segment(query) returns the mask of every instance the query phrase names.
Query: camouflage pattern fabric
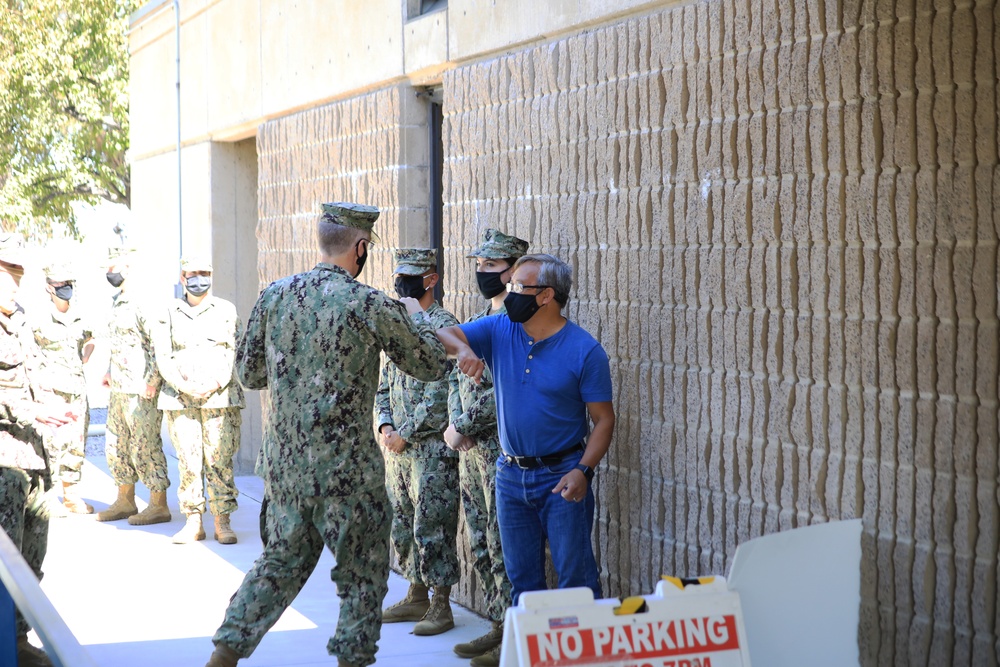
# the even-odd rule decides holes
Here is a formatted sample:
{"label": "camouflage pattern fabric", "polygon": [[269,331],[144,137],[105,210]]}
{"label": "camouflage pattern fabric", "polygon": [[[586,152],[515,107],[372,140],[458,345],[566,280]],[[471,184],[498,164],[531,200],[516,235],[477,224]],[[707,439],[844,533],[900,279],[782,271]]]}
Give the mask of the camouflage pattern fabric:
{"label": "camouflage pattern fabric", "polygon": [[152,491],[165,491],[169,486],[165,456],[162,450],[162,438],[160,434],[162,415],[156,408],[157,396],[150,399],[142,398],[148,384],[158,388],[162,381],[156,366],[152,343],[149,338],[149,320],[145,311],[123,291],[115,295],[108,327],[108,340],[111,352],[109,369],[111,384],[106,429],[106,456],[110,472],[117,485],[133,484],[139,480]]}
{"label": "camouflage pattern fabric", "polygon": [[515,236],[509,235],[491,227],[484,230],[482,243],[465,257],[470,258],[499,259],[518,259],[527,253],[529,246],[528,242]]}
{"label": "camouflage pattern fabric", "polygon": [[[448,425],[449,397],[451,377],[432,382],[425,382],[411,376],[390,361],[386,361],[382,367],[378,389],[376,393],[374,413],[376,430],[384,424],[390,424],[408,444],[399,456],[420,458],[435,457],[457,457],[457,452],[448,448],[444,442],[442,434]],[[430,320],[434,329],[458,325],[457,319],[450,313],[435,302],[422,315]]]}
{"label": "camouflage pattern fabric", "polygon": [[209,507],[213,515],[231,514],[237,510],[237,492],[233,471],[233,457],[238,449],[240,441],[241,411],[235,407],[230,408],[171,410],[166,411],[168,433],[178,455],[179,480],[178,493],[180,508],[183,514],[204,513],[206,508],[205,493],[207,489]]}
{"label": "camouflage pattern fabric", "polygon": [[224,643],[244,657],[249,657],[265,634],[296,596],[316,566],[324,544],[330,549],[337,563],[330,575],[341,599],[337,630],[326,646],[329,653],[356,665],[373,664],[381,627],[381,605],[388,588],[389,555],[387,546],[389,519],[384,487],[361,490],[349,498],[307,498],[292,504],[269,503],[267,520],[269,539],[267,548],[248,573],[228,609],[223,623],[213,638],[214,643]]}
{"label": "camouflage pattern fabric", "polygon": [[[154,317],[148,319],[148,334],[152,344],[157,369],[163,380],[157,405],[160,410],[175,410],[191,408],[245,407],[243,389],[234,377],[235,342],[240,338],[242,326],[234,305],[229,301],[209,295],[196,306],[191,306],[184,298],[174,299]],[[190,394],[198,392],[202,384],[219,387],[206,398],[196,398]]]}
{"label": "camouflage pattern fabric", "polygon": [[271,501],[284,502],[283,495],[350,496],[357,489],[384,486],[384,463],[369,422],[379,370],[380,349],[401,368],[427,382],[441,378],[450,367],[431,321],[423,313],[411,320],[401,303],[351,278],[347,272],[337,266],[321,263],[312,271],[274,282],[258,299],[237,350],[236,375],[247,389],[269,389],[271,410],[263,431],[261,453],[257,461],[257,473],[266,481]]}
{"label": "camouflage pattern fabric", "polygon": [[485,448],[479,446],[462,453],[459,464],[459,482],[469,544],[473,557],[473,567],[478,575],[487,616],[493,621],[502,623],[507,608],[512,604],[511,585],[505,570],[496,507],[496,468],[497,456]]}
{"label": "camouflage pattern fabric", "polygon": [[55,391],[54,393],[65,405],[64,411],[78,416],[77,420],[68,423],[53,430],[45,439],[47,450],[51,464],[53,478],[56,483],[77,484],[81,479],[84,460],[87,434],[89,427],[89,406],[86,394],[71,394]]}
{"label": "camouflage pattern fabric", "polygon": [[[47,470],[23,470],[16,468],[0,467],[0,524],[40,581],[43,575],[41,567],[47,550],[47,540],[49,520],[49,504],[45,501],[46,491],[50,484]],[[17,636],[28,633],[30,627],[19,611],[15,611]]]}
{"label": "camouflage pattern fabric", "polygon": [[147,313],[122,290],[114,298],[106,336],[111,353],[109,369],[112,392],[128,394],[144,394],[147,385],[159,386],[161,379],[157,370],[152,347],[148,339],[149,323]]}
{"label": "camouflage pattern fabric", "polygon": [[[45,495],[51,484],[48,461],[43,442],[44,428],[35,419],[40,410],[39,401],[53,402],[54,395],[38,382],[41,353],[22,310],[18,308],[11,316],[0,314],[0,524],[19,550],[38,578],[42,577],[41,567],[46,553],[49,515]],[[15,612],[17,635],[28,632],[28,624],[20,613]]]}
{"label": "camouflage pattern fabric", "polygon": [[31,321],[35,339],[42,352],[40,368],[40,381],[52,390],[65,405],[65,410],[78,416],[77,420],[62,426],[46,436],[45,441],[52,466],[53,477],[56,482],[75,484],[80,481],[85,454],[86,435],[89,424],[89,410],[86,381],[82,359],[85,345],[93,336],[92,327],[72,307],[65,313],[61,313],[53,307]]}
{"label": "camouflage pattern fabric", "polygon": [[[391,537],[404,575],[408,581],[433,586],[445,586],[457,583],[459,576],[456,542],[459,503],[457,453],[446,446],[442,433],[447,428],[448,412],[449,378],[433,382],[422,382],[404,373],[392,362],[383,365],[375,406],[376,428],[389,423],[408,444],[401,453],[386,452],[386,484],[393,509]],[[436,329],[457,324],[457,318],[433,302],[425,313]]]}
{"label": "camouflage pattern fabric", "polygon": [[421,583],[427,586],[449,586],[458,582],[460,574],[456,547],[458,516],[458,460],[452,457],[413,458],[388,453],[386,460],[387,487],[393,510],[391,534],[393,546],[397,553],[403,576],[412,583]]}
{"label": "camouflage pattern fabric", "polygon": [[[211,510],[214,515],[233,513],[237,508],[232,459],[240,445],[241,408],[245,405],[243,390],[234,377],[235,348],[242,329],[234,304],[208,294],[197,306],[191,306],[185,298],[173,299],[156,317],[149,320],[148,329],[158,370],[162,380],[157,407],[166,413],[170,437],[178,456],[180,480],[177,494],[183,514],[204,513],[206,486]],[[206,386],[218,388],[204,398],[193,396]]]}
{"label": "camouflage pattern fabric", "polygon": [[[511,604],[511,586],[505,570],[496,510],[496,462],[502,451],[499,439],[492,373],[486,368],[483,374],[481,384],[477,385],[468,377],[456,371],[449,398],[450,420],[458,432],[474,439],[477,445],[468,451],[462,452],[459,467],[461,497],[470,549],[473,555],[473,566],[478,576],[488,617],[495,622],[502,622],[506,610]],[[506,313],[504,306],[494,312],[488,307],[469,318],[470,322],[492,315]]]}
{"label": "camouflage pattern fabric", "polygon": [[106,430],[106,457],[111,475],[117,486],[133,484],[140,480],[150,491],[165,491],[169,486],[166,461],[163,451],[161,432],[162,414],[156,407],[156,399],[146,399],[134,394],[128,394],[112,391],[109,396]]}
{"label": "camouflage pattern fabric", "polygon": [[338,266],[322,263],[310,271],[277,281],[264,290],[253,309],[236,354],[237,378],[249,389],[268,389],[271,408],[265,425],[257,468],[268,499],[267,546],[239,588],[213,641],[227,644],[246,658],[294,598],[314,568],[324,542],[338,561],[332,576],[342,600],[337,632],[328,645],[328,652],[360,666],[373,663],[380,630],[382,601],[388,588],[388,508],[383,460],[369,423],[378,378],[380,350],[403,369],[427,382],[441,378],[449,368],[444,351],[427,316],[409,317],[401,303],[357,281]]}
{"label": "camouflage pattern fabric", "polygon": [[55,396],[51,391],[38,382],[41,355],[31,330],[27,324],[23,310],[19,308],[9,316],[0,313],[0,466],[30,470],[49,470],[49,465],[42,440],[49,430],[34,420],[40,409],[37,400],[55,404]]}
{"label": "camouflage pattern fabric", "polygon": [[93,338],[93,327],[71,307],[66,313],[60,313],[52,305],[49,310],[41,315],[30,320],[35,339],[42,352],[39,381],[54,390],[67,394],[81,395],[86,393],[87,385],[82,358],[86,343]]}

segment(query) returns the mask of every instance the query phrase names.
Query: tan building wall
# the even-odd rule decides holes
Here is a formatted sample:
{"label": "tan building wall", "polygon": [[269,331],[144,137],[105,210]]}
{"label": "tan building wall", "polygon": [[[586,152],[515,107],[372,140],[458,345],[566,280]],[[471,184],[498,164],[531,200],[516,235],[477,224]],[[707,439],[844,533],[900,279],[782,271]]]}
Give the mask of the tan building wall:
{"label": "tan building wall", "polygon": [[[614,444],[599,473],[598,554],[608,595],[650,592],[661,572],[691,575],[724,571],[739,543],[762,534],[830,520],[863,517],[865,526],[861,644],[865,665],[996,665],[997,489],[997,120],[993,7],[948,7],[936,13],[856,3],[704,2],[629,21],[448,72],[444,80],[446,126],[445,237],[448,265],[456,265],[486,226],[497,226],[573,263],[577,287],[567,313],[601,338],[612,359],[619,418]],[[468,275],[448,282],[449,300],[463,316],[480,304]]]}
{"label": "tan building wall", "polygon": [[[577,285],[567,314],[599,337],[612,357],[619,421],[613,448],[599,472],[598,554],[607,595],[649,592],[659,574],[723,573],[739,542],[765,533],[828,520],[862,517],[865,525],[861,646],[864,665],[988,665],[997,663],[998,451],[997,186],[997,11],[993,3],[924,5],[892,3],[707,0],[699,3],[562,1],[489,3],[449,0],[449,10],[406,22],[398,2],[308,2],[193,0],[183,3],[186,96],[184,117],[185,208],[208,211],[206,221],[218,260],[223,238],[248,239],[246,201],[257,199],[256,289],[272,279],[308,268],[316,259],[313,218],[322,199],[366,199],[385,209],[377,228],[384,239],[364,273],[374,286],[390,287],[388,247],[421,244],[429,239],[427,109],[410,84],[444,83],[445,305],[464,318],[481,305],[466,254],[486,226],[500,227],[572,262]],[[176,164],[172,149],[172,17],[166,11],[133,27],[133,176],[136,209],[163,230],[157,240],[167,248]],[[467,567],[457,598],[475,606],[474,580]],[[241,259],[232,278],[235,291],[248,279]],[[257,152],[255,193],[246,161]],[[369,10],[374,27],[349,15]]]}

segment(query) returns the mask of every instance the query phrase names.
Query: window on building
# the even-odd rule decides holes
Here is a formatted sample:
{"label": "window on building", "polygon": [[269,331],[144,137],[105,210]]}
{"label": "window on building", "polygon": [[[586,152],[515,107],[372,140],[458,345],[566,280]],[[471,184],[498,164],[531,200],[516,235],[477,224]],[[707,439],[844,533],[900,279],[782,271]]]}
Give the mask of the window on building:
{"label": "window on building", "polygon": [[447,9],[448,0],[408,0],[407,7],[407,18],[412,19],[441,10]]}

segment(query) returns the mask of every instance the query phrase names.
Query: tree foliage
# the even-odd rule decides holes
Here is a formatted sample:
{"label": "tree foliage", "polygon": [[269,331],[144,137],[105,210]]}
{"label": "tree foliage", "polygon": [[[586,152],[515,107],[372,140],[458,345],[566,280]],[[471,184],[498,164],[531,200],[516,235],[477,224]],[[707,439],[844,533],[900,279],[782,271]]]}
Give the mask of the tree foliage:
{"label": "tree foliage", "polygon": [[129,171],[126,156],[128,145],[128,52],[126,38],[129,14],[140,4],[140,0],[0,0],[0,226],[8,230],[17,230],[37,239],[58,235],[76,236],[75,216],[70,204],[81,201],[96,203],[101,199],[126,205],[130,203]]}

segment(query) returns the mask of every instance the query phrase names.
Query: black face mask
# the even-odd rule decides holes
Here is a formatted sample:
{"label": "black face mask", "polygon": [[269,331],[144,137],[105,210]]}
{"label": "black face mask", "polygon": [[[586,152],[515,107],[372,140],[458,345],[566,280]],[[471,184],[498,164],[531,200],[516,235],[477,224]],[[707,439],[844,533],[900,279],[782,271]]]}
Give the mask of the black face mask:
{"label": "black face mask", "polygon": [[185,280],[185,287],[188,293],[194,296],[200,296],[206,293],[211,288],[211,278],[206,276],[191,276]]}
{"label": "black face mask", "polygon": [[395,288],[396,292],[399,297],[412,297],[418,299],[423,296],[426,290],[423,286],[424,276],[418,276],[398,275],[395,279]]}
{"label": "black face mask", "polygon": [[106,275],[108,282],[114,287],[120,287],[124,281],[124,278],[120,272],[108,272]]}
{"label": "black face mask", "polygon": [[74,289],[72,284],[67,284],[62,286],[54,288],[54,293],[56,297],[63,300],[68,301],[72,298]]}
{"label": "black face mask", "polygon": [[[356,261],[358,269],[353,277],[356,278],[360,275],[367,260],[368,256],[368,251],[366,245],[365,253],[359,256]],[[359,244],[361,243],[359,240]]]}
{"label": "black face mask", "polygon": [[477,272],[476,277],[479,289],[484,298],[491,299],[504,291],[506,286],[502,278],[503,272],[497,273]]}
{"label": "black face mask", "polygon": [[536,300],[537,295],[521,294],[511,292],[507,296],[504,303],[509,319],[513,322],[518,323],[527,322],[540,308]]}

